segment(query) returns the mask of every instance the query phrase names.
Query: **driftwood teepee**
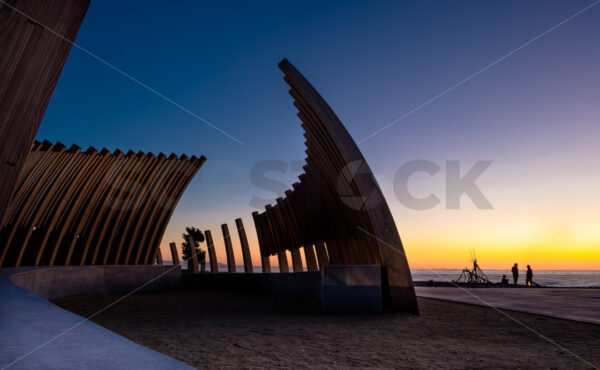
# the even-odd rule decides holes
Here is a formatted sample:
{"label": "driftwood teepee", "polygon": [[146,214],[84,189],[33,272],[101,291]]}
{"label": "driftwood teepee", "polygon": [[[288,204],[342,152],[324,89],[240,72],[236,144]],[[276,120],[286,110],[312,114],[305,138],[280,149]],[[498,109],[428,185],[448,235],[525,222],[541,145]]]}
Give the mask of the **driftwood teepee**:
{"label": "driftwood teepee", "polygon": [[457,280],[453,280],[454,283],[481,284],[491,284],[491,281],[487,277],[483,271],[478,265],[476,256],[474,250],[470,252],[471,256],[471,260],[473,264],[473,269],[469,270],[468,268],[464,268]]}

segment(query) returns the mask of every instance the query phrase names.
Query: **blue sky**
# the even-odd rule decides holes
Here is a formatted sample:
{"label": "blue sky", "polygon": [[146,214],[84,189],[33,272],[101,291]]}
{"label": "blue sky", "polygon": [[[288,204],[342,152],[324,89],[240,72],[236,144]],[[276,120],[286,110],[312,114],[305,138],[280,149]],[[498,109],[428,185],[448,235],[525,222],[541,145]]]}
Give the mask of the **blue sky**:
{"label": "blue sky", "polygon": [[[193,225],[218,231],[220,223],[242,216],[247,225],[252,225],[250,197],[272,198],[274,194],[251,184],[248,173],[255,163],[273,158],[287,162],[305,158],[302,131],[277,62],[287,57],[324,96],[357,142],[589,5],[592,1],[378,1],[323,1],[191,2],[138,1],[92,1],[76,43],[242,141],[236,142],[74,47],[55,90],[37,138],[77,145],[206,156],[208,161],[189,187],[173,217],[164,242],[175,240],[184,226]],[[484,220],[489,227],[518,228],[531,221],[532,229],[505,242],[526,250],[547,242],[547,229],[566,227],[577,237],[556,242],[566,248],[572,245],[599,246],[600,235],[568,225],[597,222],[598,148],[600,108],[600,4],[548,34],[390,128],[359,145],[385,193],[409,253],[429,258],[424,251],[447,250],[469,256],[460,238],[483,249],[490,245],[490,259],[501,259],[490,234],[456,235],[448,230],[449,244],[444,244],[446,227],[464,228],[466,234],[474,220]],[[440,208],[422,212],[407,209],[395,199],[392,188],[394,173],[406,160],[428,159],[442,165],[447,160],[460,160],[467,170],[478,159],[495,161],[477,183],[496,209],[483,212],[464,199],[465,206],[455,212]],[[416,175],[412,184],[415,194],[443,193],[443,175],[433,178]],[[299,172],[289,171],[268,176],[290,185]],[[430,239],[431,229],[439,230],[442,237]],[[554,212],[557,216],[548,222],[545,215]]]}

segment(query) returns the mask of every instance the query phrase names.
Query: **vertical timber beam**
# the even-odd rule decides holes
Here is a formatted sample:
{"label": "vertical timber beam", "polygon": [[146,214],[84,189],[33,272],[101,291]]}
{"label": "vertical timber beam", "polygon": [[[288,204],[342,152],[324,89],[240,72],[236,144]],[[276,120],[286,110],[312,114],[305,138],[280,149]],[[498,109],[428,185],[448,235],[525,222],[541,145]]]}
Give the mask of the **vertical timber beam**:
{"label": "vertical timber beam", "polygon": [[293,272],[303,272],[303,268],[302,261],[299,248],[292,248],[291,251],[293,270]]}
{"label": "vertical timber beam", "polygon": [[304,245],[303,248],[304,251],[307,268],[308,271],[318,271],[318,269],[317,262],[313,245]]}
{"label": "vertical timber beam", "polygon": [[319,265],[319,269],[322,270],[324,265],[328,264],[330,263],[329,258],[325,244],[321,241],[317,241],[315,245],[315,248]]}
{"label": "vertical timber beam", "polygon": [[253,273],[253,269],[250,251],[246,233],[241,218],[235,220],[241,245],[244,264],[245,273]]}
{"label": "vertical timber beam", "polygon": [[260,215],[256,210],[252,214],[255,225],[261,258],[262,270],[263,273],[270,273],[271,269],[269,255],[265,253],[264,249],[266,241],[264,225],[263,220],[267,215]]}
{"label": "vertical timber beam", "polygon": [[199,271],[198,259],[197,256],[195,243],[194,239],[190,236],[187,238],[190,249],[191,258],[188,259],[188,271],[192,271],[194,273],[198,273]]}
{"label": "vertical timber beam", "polygon": [[156,255],[156,261],[157,265],[163,265],[163,261],[161,249],[159,248],[157,248]]}
{"label": "vertical timber beam", "polygon": [[172,258],[173,264],[175,266],[179,265],[180,263],[178,255],[176,243],[172,242],[169,244]]}
{"label": "vertical timber beam", "polygon": [[286,252],[284,251],[279,251],[277,255],[278,257],[278,261],[280,273],[289,273],[290,271]]}
{"label": "vertical timber beam", "polygon": [[206,238],[209,260],[211,271],[213,273],[217,273],[219,272],[218,267],[218,263],[215,251],[214,243],[211,232],[210,230],[206,230],[204,233]]}
{"label": "vertical timber beam", "polygon": [[226,250],[228,268],[228,272],[231,273],[235,273],[236,271],[235,259],[233,251],[233,248],[230,235],[227,224],[222,224],[221,226],[225,244]]}

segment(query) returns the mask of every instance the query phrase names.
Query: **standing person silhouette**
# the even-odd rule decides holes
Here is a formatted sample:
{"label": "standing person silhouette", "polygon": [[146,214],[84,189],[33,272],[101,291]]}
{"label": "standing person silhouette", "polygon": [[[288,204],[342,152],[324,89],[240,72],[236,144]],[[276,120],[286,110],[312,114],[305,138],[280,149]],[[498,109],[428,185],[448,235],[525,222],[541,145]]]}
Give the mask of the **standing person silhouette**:
{"label": "standing person silhouette", "polygon": [[532,282],[533,277],[533,273],[531,268],[530,265],[527,265],[526,280],[525,285],[528,286],[533,286],[533,280]]}
{"label": "standing person silhouette", "polygon": [[518,277],[519,273],[518,269],[518,265],[519,264],[515,263],[511,270],[513,275],[514,285],[517,285]]}

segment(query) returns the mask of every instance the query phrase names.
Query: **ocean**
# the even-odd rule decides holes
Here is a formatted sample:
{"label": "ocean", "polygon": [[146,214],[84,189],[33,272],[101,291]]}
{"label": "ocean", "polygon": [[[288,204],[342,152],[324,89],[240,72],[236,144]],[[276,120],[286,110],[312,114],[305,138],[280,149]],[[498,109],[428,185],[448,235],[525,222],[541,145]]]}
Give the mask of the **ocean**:
{"label": "ocean", "polygon": [[[533,281],[544,286],[553,287],[596,287],[600,288],[600,270],[533,270]],[[463,270],[446,269],[430,270],[412,269],[411,273],[414,281],[427,281],[431,280],[438,281],[449,281],[456,280],[460,275]],[[504,273],[512,285],[512,274],[510,270],[483,270],[490,281],[499,283]],[[520,269],[518,283],[524,284],[526,271]]]}
{"label": "ocean", "polygon": [[[534,270],[533,281],[541,285],[551,287],[593,287],[600,288],[600,270]],[[412,269],[411,273],[414,281],[449,281],[456,280],[460,275],[463,270],[457,269],[438,269],[434,270]],[[512,285],[512,274],[510,270],[483,270],[490,281],[499,283],[504,273]],[[519,283],[524,285],[526,270],[520,270],[519,277]],[[223,264],[219,264],[219,272],[227,272],[227,266]],[[236,272],[244,273],[244,266],[237,265]],[[254,266],[253,272],[257,273],[262,272],[260,267]],[[272,266],[272,272],[278,272],[278,266]],[[210,271],[210,265],[207,261],[205,270]],[[182,268],[186,268],[186,263],[182,263]],[[171,261],[165,261],[165,264],[171,264]]]}

